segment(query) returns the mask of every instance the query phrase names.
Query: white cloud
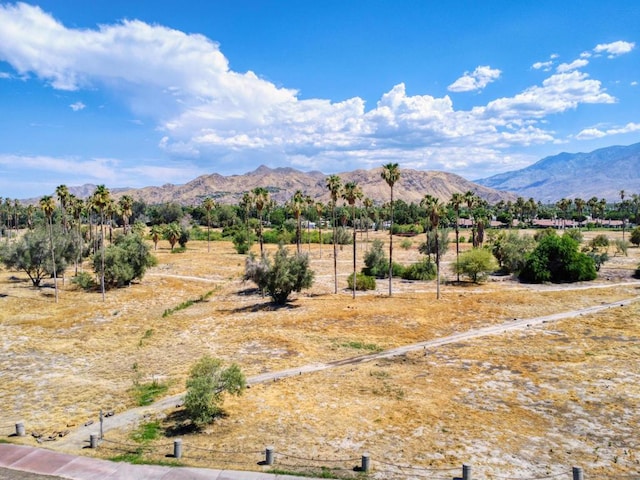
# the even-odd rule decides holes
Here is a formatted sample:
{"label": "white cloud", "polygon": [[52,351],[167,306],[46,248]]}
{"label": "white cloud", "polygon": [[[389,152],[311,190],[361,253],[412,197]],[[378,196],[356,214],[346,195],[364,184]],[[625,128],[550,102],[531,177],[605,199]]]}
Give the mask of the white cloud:
{"label": "white cloud", "polygon": [[478,66],[472,73],[465,72],[463,76],[457,79],[455,82],[448,86],[448,90],[452,92],[464,92],[478,90],[482,89],[499,78],[502,72],[498,69],[493,69],[489,66]]}
{"label": "white cloud", "polygon": [[554,62],[551,60],[544,62],[535,62],[532,66],[532,68],[537,70],[541,69],[544,71],[550,71],[552,66]]}
{"label": "white cloud", "polygon": [[637,86],[638,84],[638,82],[637,81],[633,81],[629,84],[632,86]]}
{"label": "white cloud", "polygon": [[577,59],[570,63],[563,63],[558,66],[556,70],[559,73],[564,73],[581,68],[589,64],[589,61],[582,58],[581,59]]}
{"label": "white cloud", "polygon": [[69,105],[70,108],[75,112],[83,110],[86,106],[83,102],[79,101]]}
{"label": "white cloud", "polygon": [[612,135],[622,134],[640,131],[640,123],[631,122],[622,127],[609,128],[605,130],[601,130],[597,128],[591,128],[585,129],[580,132],[575,137],[582,140],[586,139],[590,139],[599,138]]}
{"label": "white cloud", "polygon": [[632,51],[635,46],[635,42],[617,41],[612,43],[604,44],[598,44],[593,50],[597,53],[609,53],[608,57],[612,58]]}
{"label": "white cloud", "polygon": [[11,77],[11,75],[9,73],[5,72],[0,72],[0,79],[10,79]]}

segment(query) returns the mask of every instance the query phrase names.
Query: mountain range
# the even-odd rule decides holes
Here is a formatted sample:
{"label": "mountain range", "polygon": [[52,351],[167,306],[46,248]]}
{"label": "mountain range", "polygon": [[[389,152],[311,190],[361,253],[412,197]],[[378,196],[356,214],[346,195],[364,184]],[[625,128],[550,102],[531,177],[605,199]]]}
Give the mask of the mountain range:
{"label": "mountain range", "polygon": [[640,193],[640,143],[627,146],[613,146],[600,149],[587,153],[563,153],[545,158],[526,168],[497,175],[474,181],[480,185],[504,191],[509,191],[525,198],[531,197],[544,203],[552,203],[564,198],[578,198],[588,199],[592,197],[603,198],[609,201],[619,201],[622,189],[629,196],[634,193]]}

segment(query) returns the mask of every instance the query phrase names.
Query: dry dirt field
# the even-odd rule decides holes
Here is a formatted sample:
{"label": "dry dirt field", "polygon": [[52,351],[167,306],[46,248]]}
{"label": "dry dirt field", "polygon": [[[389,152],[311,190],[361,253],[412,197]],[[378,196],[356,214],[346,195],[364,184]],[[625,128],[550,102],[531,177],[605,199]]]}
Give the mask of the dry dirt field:
{"label": "dry dirt field", "polygon": [[[173,255],[162,241],[156,253],[159,262],[138,285],[107,292],[105,303],[99,293],[84,293],[67,280],[61,287],[59,304],[54,303],[53,288],[33,289],[24,274],[0,270],[0,437],[6,440],[17,421],[24,421],[27,431],[45,433],[77,428],[102,409],[121,412],[135,406],[132,390],[134,381],[168,383],[168,396],[182,392],[189,367],[205,353],[238,364],[248,376],[322,362],[345,359],[522,318],[531,318],[634,298],[630,305],[420,351],[389,359],[358,363],[250,387],[240,398],[228,398],[224,405],[225,415],[200,434],[182,433],[186,465],[257,470],[266,445],[275,446],[277,468],[295,472],[326,472],[350,477],[364,452],[371,454],[372,478],[449,478],[459,476],[462,463],[471,464],[476,478],[570,478],[572,465],[583,467],[586,478],[640,478],[640,321],[640,282],[630,277],[640,261],[639,248],[630,248],[628,257],[612,255],[595,282],[573,285],[521,285],[508,278],[494,278],[481,285],[442,284],[442,299],[435,299],[435,283],[394,281],[392,298],[388,297],[388,280],[379,280],[376,292],[358,293],[355,301],[345,286],[351,267],[351,246],[339,252],[340,291],[334,296],[331,246],[310,245],[310,258],[317,279],[311,290],[295,295],[289,307],[274,308],[241,279],[245,261],[228,242],[212,242],[210,253],[205,242],[190,242],[186,252]],[[72,452],[113,457],[132,444],[130,428],[110,432],[100,449]],[[394,260],[406,264],[419,258],[417,236],[409,249],[400,248],[401,238],[394,241]],[[174,438],[164,437],[151,444],[149,459],[166,460]],[[149,419],[159,418],[170,432],[175,431],[179,408],[160,412],[149,409]],[[207,299],[163,318],[163,311],[211,293]],[[444,261],[443,276],[452,281],[455,277],[446,267],[455,257],[454,242]],[[7,440],[35,444],[31,436]],[[360,269],[364,244],[358,247]]]}

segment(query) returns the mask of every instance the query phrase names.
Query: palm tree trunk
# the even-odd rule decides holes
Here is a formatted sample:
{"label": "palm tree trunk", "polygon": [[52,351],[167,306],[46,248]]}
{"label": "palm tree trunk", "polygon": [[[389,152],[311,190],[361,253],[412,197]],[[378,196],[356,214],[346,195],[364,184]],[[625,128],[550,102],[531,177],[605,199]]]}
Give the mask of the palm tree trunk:
{"label": "palm tree trunk", "polygon": [[103,303],[105,300],[105,253],[104,218],[104,213],[101,213],[101,240],[100,238],[101,244],[101,291]]}
{"label": "palm tree trunk", "polygon": [[392,232],[393,228],[393,187],[391,187],[391,192],[390,215],[389,238],[389,296],[392,297],[392,284],[393,262],[392,258],[393,248],[393,236]]}
{"label": "palm tree trunk", "polygon": [[57,276],[55,258],[55,252],[53,239],[52,216],[49,216],[49,225],[50,245],[52,261],[53,274],[54,278],[55,303],[58,303],[58,295]]}

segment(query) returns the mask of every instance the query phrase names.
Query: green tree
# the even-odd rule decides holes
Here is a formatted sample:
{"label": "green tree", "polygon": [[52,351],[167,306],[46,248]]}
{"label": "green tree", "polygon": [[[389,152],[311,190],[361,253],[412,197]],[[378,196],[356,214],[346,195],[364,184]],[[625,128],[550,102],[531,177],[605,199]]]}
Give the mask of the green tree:
{"label": "green tree", "polygon": [[246,379],[239,366],[235,363],[224,369],[221,361],[205,355],[192,367],[189,377],[186,382],[187,391],[184,401],[184,405],[187,416],[197,428],[201,427],[212,422],[220,413],[224,394],[241,395],[246,386]]}
{"label": "green tree", "polygon": [[[147,269],[152,266],[156,265],[156,260],[151,253],[149,245],[145,242],[141,236],[134,234],[129,235],[118,235],[105,251],[104,270],[105,284],[110,287],[119,287],[127,285],[133,281],[142,279]],[[102,265],[102,260],[101,255],[95,254],[93,260],[93,266],[96,273],[101,273]]]}
{"label": "green tree", "polygon": [[490,251],[484,248],[474,248],[460,255],[459,261],[454,267],[456,271],[468,277],[472,282],[477,283],[482,281],[492,272],[496,270],[498,266],[496,260],[493,256]]}
{"label": "green tree", "polygon": [[[351,207],[352,213],[353,239],[353,275],[356,276],[356,229],[355,206],[356,201],[362,198],[363,194],[361,189],[356,182],[347,182],[344,186],[342,192],[342,197]],[[352,298],[355,298],[356,290],[356,282],[352,282]]]}
{"label": "green tree", "polygon": [[210,236],[211,216],[211,212],[215,206],[215,202],[212,197],[207,197],[203,200],[202,205],[205,210],[206,214],[207,226],[207,242],[208,252],[210,252]]}
{"label": "green tree", "polygon": [[428,222],[432,231],[434,232],[435,242],[436,266],[437,299],[440,299],[440,254],[438,234],[438,230],[440,219],[446,215],[446,208],[437,198],[428,194],[421,200],[421,206],[426,209]]}
{"label": "green tree", "polygon": [[104,273],[105,251],[105,237],[104,232],[105,214],[107,209],[112,202],[109,190],[103,185],[98,185],[95,190],[92,196],[92,203],[100,214],[101,236],[100,242],[101,246],[101,268],[100,283],[103,302],[105,300],[105,284]]}
{"label": "green tree", "polygon": [[500,231],[492,241],[491,250],[494,256],[497,260],[501,269],[506,273],[518,273],[524,266],[526,261],[526,257],[535,247],[535,241],[531,235],[520,235],[515,232],[508,232]]}
{"label": "green tree", "polygon": [[630,242],[636,246],[640,246],[640,226],[638,226],[633,229],[630,234]]}
{"label": "green tree", "polygon": [[266,188],[262,187],[257,187],[253,189],[252,194],[253,201],[257,212],[259,221],[258,228],[258,235],[260,248],[260,252],[261,256],[264,255],[263,228],[263,213],[270,204],[270,196],[269,192]]}
{"label": "green tree", "polygon": [[[453,193],[451,199],[449,203],[453,209],[455,213],[455,228],[456,250],[456,263],[458,262],[459,256],[459,228],[460,212],[460,208],[465,201],[465,196],[461,193],[457,192]],[[458,273],[457,279],[458,283],[460,280],[459,275]]]}
{"label": "green tree", "polygon": [[383,178],[390,188],[390,220],[389,239],[390,243],[389,248],[389,296],[392,296],[393,257],[393,225],[394,203],[394,186],[400,177],[400,171],[398,163],[389,163],[382,166],[381,177]]}
{"label": "green tree", "polygon": [[154,244],[154,250],[157,250],[157,245],[159,241],[163,236],[163,230],[164,230],[163,226],[159,225],[153,225],[150,230],[150,235],[152,240]]}
{"label": "green tree", "polygon": [[125,234],[129,232],[129,224],[131,217],[133,214],[133,207],[134,199],[129,195],[123,195],[119,201],[119,209],[123,222],[123,228]]}
{"label": "green tree", "polygon": [[308,254],[297,254],[290,256],[287,249],[280,245],[273,262],[267,254],[258,259],[253,255],[247,257],[245,268],[245,280],[250,280],[257,284],[261,291],[266,291],[275,303],[281,305],[286,304],[291,293],[298,292],[311,287],[313,283],[314,273],[309,267]]}
{"label": "green tree", "polygon": [[334,294],[337,294],[338,290],[337,267],[337,230],[336,207],[338,196],[342,186],[342,179],[337,175],[332,175],[326,178],[326,186],[330,192],[332,216],[332,225],[333,233],[332,237],[333,243],[333,253],[334,275]]}
{"label": "green tree", "polygon": [[176,244],[179,240],[182,234],[182,229],[180,225],[176,222],[172,222],[165,227],[163,231],[163,236],[170,244],[172,252]]}
{"label": "green tree", "polygon": [[389,269],[389,262],[385,255],[384,248],[383,250],[384,245],[382,241],[378,239],[374,239],[370,250],[364,255],[364,262],[365,266],[362,270],[363,273],[368,276],[372,276],[376,278],[384,278],[388,275]]}
{"label": "green tree", "polygon": [[594,260],[584,253],[578,251],[579,243],[567,235],[545,235],[539,242],[535,249],[528,255],[524,266],[520,273],[519,277],[522,281],[535,283],[550,282],[557,283],[566,282],[587,281],[595,279],[597,275]]}
{"label": "green tree", "polygon": [[55,202],[52,196],[45,196],[40,199],[40,206],[46,217],[49,226],[50,244],[51,263],[54,280],[55,302],[58,303],[58,294],[57,277],[54,242],[53,237],[53,214],[55,210]]}

